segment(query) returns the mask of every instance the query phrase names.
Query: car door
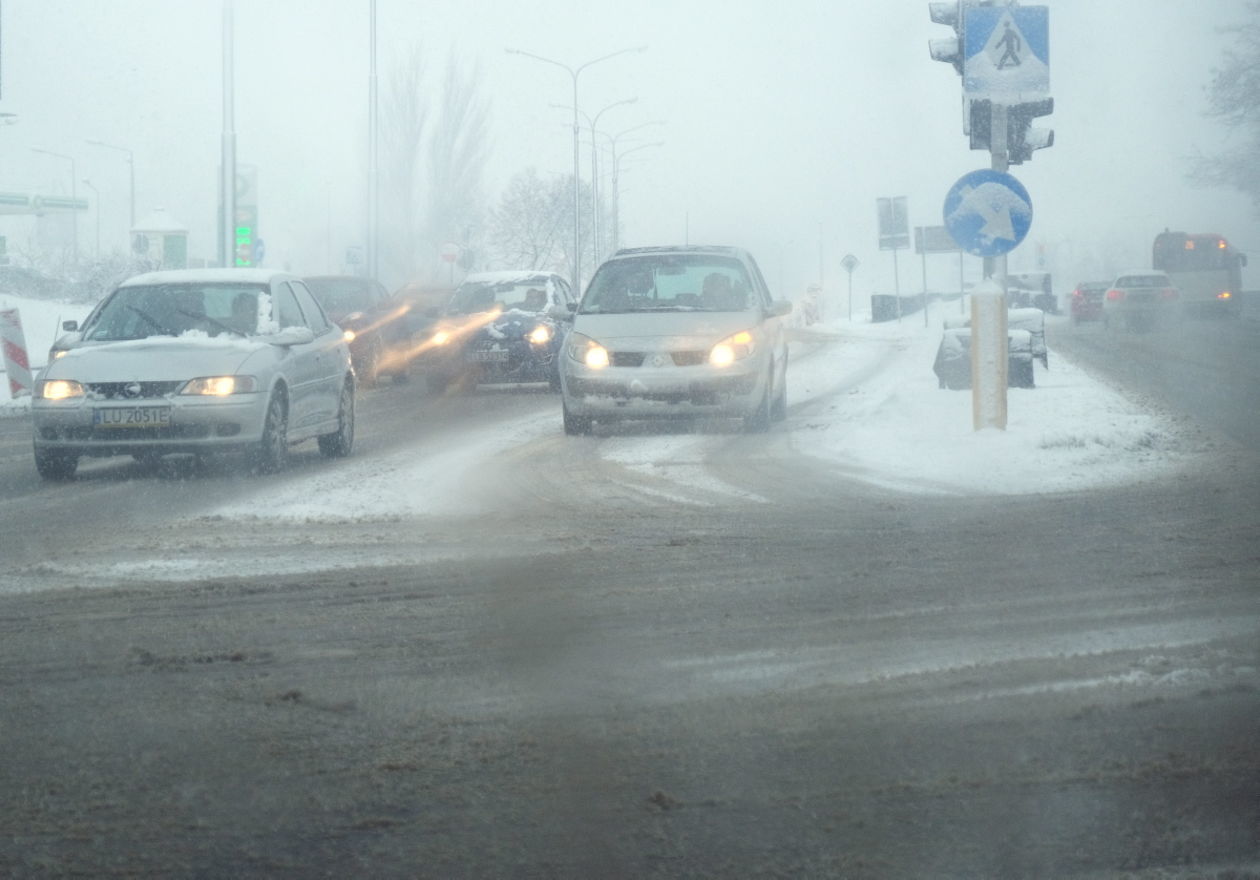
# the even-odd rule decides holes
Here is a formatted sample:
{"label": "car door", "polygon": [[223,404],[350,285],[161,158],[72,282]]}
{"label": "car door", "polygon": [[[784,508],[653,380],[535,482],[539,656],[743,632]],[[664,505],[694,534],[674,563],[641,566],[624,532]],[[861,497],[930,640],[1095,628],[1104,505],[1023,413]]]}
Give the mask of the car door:
{"label": "car door", "polygon": [[[316,418],[317,404],[316,399],[320,391],[320,370],[318,338],[310,342],[282,346],[281,369],[287,381],[289,390],[289,433],[294,440],[309,436],[309,430]],[[273,304],[275,318],[281,332],[291,328],[309,328],[306,317],[292,288],[287,281],[278,281],[273,286]]]}
{"label": "car door", "polygon": [[315,336],[312,346],[315,359],[312,377],[311,402],[311,427],[326,424],[336,419],[339,407],[342,384],[349,360],[348,352],[341,330],[333,324],[303,282],[294,278],[290,283],[305,317],[306,323]]}

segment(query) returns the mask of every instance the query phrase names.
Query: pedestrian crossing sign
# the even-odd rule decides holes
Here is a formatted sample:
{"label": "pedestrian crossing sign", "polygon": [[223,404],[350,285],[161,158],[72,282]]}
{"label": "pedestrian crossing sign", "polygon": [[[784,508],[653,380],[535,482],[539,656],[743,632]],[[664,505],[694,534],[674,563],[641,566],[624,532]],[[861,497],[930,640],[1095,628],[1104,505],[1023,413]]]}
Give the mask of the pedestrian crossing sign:
{"label": "pedestrian crossing sign", "polygon": [[1013,105],[1045,97],[1049,92],[1048,6],[965,6],[964,11],[964,54],[963,87],[965,96]]}

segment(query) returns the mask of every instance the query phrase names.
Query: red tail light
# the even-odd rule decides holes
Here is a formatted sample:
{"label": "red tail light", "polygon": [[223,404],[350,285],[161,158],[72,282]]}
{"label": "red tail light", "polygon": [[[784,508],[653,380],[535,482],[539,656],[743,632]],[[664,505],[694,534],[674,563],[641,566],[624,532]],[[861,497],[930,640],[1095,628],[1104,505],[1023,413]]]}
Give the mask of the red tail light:
{"label": "red tail light", "polygon": [[1118,301],[1123,300],[1125,296],[1125,292],[1120,289],[1112,288],[1107,291],[1106,298],[1111,301]]}
{"label": "red tail light", "polygon": [[1160,293],[1161,299],[1170,300],[1178,298],[1179,294],[1177,288],[1163,288]]}

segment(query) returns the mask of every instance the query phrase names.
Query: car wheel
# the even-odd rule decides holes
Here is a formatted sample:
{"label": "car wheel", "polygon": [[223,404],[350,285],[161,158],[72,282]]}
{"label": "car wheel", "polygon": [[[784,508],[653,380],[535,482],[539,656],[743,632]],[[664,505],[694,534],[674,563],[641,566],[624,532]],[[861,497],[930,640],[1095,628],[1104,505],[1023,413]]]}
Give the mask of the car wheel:
{"label": "car wheel", "polygon": [[593,424],[591,417],[576,416],[572,415],[566,406],[562,405],[564,431],[566,435],[574,436],[591,434]]}
{"label": "car wheel", "polygon": [[345,458],[351,453],[355,434],[355,398],[353,382],[348,380],[344,383],[340,398],[338,416],[338,430],[329,434],[317,436],[317,442],[321,454],[330,458]]}
{"label": "car wheel", "polygon": [[780,389],[773,399],[770,415],[773,421],[783,421],[787,417],[786,375],[784,376],[781,385]]}
{"label": "car wheel", "polygon": [[767,380],[761,397],[755,409],[744,417],[743,427],[746,433],[762,433],[769,429],[771,421],[771,391],[773,384],[773,370],[767,376]]}
{"label": "car wheel", "polygon": [[273,393],[269,401],[264,426],[263,435],[254,453],[254,468],[261,473],[275,473],[283,470],[287,462],[288,450],[287,427],[287,404],[283,393],[278,391]]}
{"label": "car wheel", "polygon": [[45,451],[36,447],[34,453],[36,468],[38,473],[44,480],[63,481],[73,478],[77,469],[78,455],[61,451]]}

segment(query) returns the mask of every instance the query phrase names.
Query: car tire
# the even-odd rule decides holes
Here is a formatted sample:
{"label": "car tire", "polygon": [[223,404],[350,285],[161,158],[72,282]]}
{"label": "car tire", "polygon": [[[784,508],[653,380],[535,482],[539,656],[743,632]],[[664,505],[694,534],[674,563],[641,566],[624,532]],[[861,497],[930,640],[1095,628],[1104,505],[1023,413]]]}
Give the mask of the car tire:
{"label": "car tire", "polygon": [[450,377],[444,374],[432,373],[425,376],[426,382],[426,390],[429,395],[441,395],[445,392],[450,382]]}
{"label": "car tire", "polygon": [[286,398],[282,391],[276,390],[272,395],[269,401],[264,424],[263,434],[254,453],[253,468],[260,473],[276,473],[282,471],[287,463],[288,452],[287,421],[288,415]]}
{"label": "car tire", "polygon": [[42,479],[53,481],[64,481],[72,479],[76,473],[79,456],[75,454],[62,451],[46,451],[35,447],[34,455],[37,472]]}
{"label": "car tire", "polygon": [[355,398],[353,382],[348,379],[343,385],[339,403],[338,418],[338,429],[331,433],[318,436],[317,441],[320,452],[326,458],[343,458],[349,456],[352,450],[355,434]]}
{"label": "car tire", "polygon": [[772,370],[768,373],[765,386],[760,399],[755,409],[744,417],[743,428],[746,433],[764,433],[770,428],[772,406],[771,393],[774,375]]}
{"label": "car tire", "polygon": [[780,389],[773,399],[770,412],[771,419],[776,422],[786,420],[787,413],[786,374],[784,376],[781,382]]}
{"label": "car tire", "polygon": [[573,436],[588,435],[592,434],[593,422],[590,417],[578,416],[571,415],[566,405],[562,405],[564,431],[566,435]]}

